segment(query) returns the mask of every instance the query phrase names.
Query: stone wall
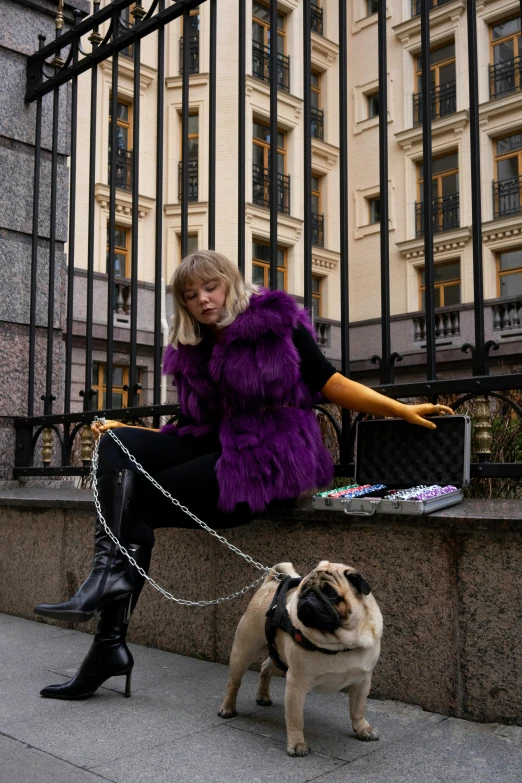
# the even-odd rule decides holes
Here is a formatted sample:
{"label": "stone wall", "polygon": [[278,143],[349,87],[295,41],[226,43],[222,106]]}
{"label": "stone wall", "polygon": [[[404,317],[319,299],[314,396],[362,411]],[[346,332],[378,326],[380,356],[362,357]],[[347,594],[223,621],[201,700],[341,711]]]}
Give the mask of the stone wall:
{"label": "stone wall", "polygon": [[[227,532],[227,539],[255,558],[269,565],[290,560],[303,575],[324,558],[358,567],[368,579],[383,613],[385,629],[381,657],[374,675],[372,695],[377,698],[401,700],[440,713],[476,720],[522,723],[522,561],[520,504],[516,501],[466,501],[459,506],[425,517],[346,518],[335,512],[317,513],[303,507],[281,512],[278,518],[263,519]],[[72,595],[89,571],[92,550],[93,508],[88,490],[84,495],[61,489],[45,497],[45,490],[25,490],[25,500],[17,492],[0,494],[0,611],[34,619],[33,606],[40,601],[58,602]],[[236,626],[250,598],[204,609],[173,606],[150,587],[146,588],[133,618],[129,637],[133,642],[227,664]],[[223,596],[255,580],[255,571],[204,532],[166,529],[157,531],[151,576],[176,596],[193,600]],[[87,626],[70,626],[94,631],[93,621]]]}

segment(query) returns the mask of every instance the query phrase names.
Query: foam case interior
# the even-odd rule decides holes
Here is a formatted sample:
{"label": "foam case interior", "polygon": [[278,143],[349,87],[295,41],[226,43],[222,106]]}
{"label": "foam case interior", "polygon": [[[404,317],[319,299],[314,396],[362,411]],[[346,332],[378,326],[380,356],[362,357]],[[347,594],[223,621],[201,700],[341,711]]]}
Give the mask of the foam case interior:
{"label": "foam case interior", "polygon": [[361,484],[383,483],[388,487],[406,487],[422,484],[463,485],[466,456],[466,432],[467,418],[463,416],[433,417],[438,427],[434,430],[412,424],[400,419],[368,420],[359,422],[356,443],[356,480]]}

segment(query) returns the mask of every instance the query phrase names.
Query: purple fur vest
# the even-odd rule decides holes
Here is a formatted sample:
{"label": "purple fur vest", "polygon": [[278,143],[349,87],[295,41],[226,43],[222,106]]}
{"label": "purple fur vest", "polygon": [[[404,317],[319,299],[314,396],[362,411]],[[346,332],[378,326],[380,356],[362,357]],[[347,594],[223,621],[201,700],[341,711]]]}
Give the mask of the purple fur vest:
{"label": "purple fur vest", "polygon": [[271,500],[295,498],[305,491],[328,485],[333,477],[333,460],[322,442],[319,426],[312,408],[321,395],[312,393],[300,374],[298,353],[293,342],[293,330],[300,322],[312,330],[307,314],[283,291],[263,292],[259,295],[253,295],[248,308],[225,329],[221,340],[216,344],[208,335],[196,346],[178,344],[178,349],[168,346],[164,356],[163,373],[173,376],[182,412],[196,423],[185,426],[166,425],[161,429],[182,436],[187,435],[202,436],[217,430],[222,448],[216,471],[220,493],[219,508],[226,513],[232,512],[238,502],[248,502],[252,512],[262,511]]}

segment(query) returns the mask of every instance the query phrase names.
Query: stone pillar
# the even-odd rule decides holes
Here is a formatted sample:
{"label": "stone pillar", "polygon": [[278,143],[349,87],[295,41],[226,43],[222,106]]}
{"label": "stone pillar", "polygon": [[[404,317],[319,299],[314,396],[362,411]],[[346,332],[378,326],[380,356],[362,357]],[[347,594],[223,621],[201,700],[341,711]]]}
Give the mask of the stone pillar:
{"label": "stone pillar", "polygon": [[[0,71],[2,82],[0,93],[0,169],[2,180],[0,190],[0,367],[3,375],[0,390],[0,484],[8,482],[12,476],[15,439],[12,417],[27,414],[27,403],[32,224],[36,105],[24,103],[27,57],[38,49],[38,34],[45,35],[48,43],[54,40],[58,0],[0,0]],[[35,415],[42,412],[41,396],[45,391],[48,272],[49,252],[52,95],[43,98],[42,159],[40,186],[39,247],[38,254],[35,381]],[[67,238],[68,175],[67,169],[69,112],[69,87],[60,89],[60,109],[58,159],[57,227],[54,328],[55,332],[53,393],[57,396],[56,411],[63,403],[64,357],[62,331],[64,325],[66,284],[64,246]],[[65,32],[73,22],[72,10],[77,8],[85,14],[90,13],[90,0],[65,0]]]}

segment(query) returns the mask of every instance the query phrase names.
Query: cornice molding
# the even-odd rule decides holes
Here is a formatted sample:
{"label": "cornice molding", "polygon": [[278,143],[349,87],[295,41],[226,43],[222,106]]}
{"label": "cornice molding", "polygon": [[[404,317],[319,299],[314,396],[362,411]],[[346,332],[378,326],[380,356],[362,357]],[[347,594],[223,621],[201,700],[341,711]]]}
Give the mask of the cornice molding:
{"label": "cornice molding", "polygon": [[[433,237],[434,255],[450,252],[448,251],[458,251],[464,247],[471,241],[472,233],[471,227],[465,227],[444,232],[438,233]],[[414,239],[396,243],[397,248],[403,257],[408,260],[412,260],[418,258],[424,258],[424,237],[419,237]]]}
{"label": "cornice molding", "polygon": [[[116,188],[116,215],[128,217],[130,220],[132,213],[132,196],[130,192]],[[103,183],[95,183],[95,199],[102,209],[109,209],[110,197],[110,190],[109,186]],[[155,199],[142,195],[138,195],[138,216],[141,220],[150,212],[155,203]]]}
{"label": "cornice molding", "polygon": [[[455,25],[463,15],[466,9],[466,4],[465,0],[455,0],[440,6],[436,6],[430,10],[430,31],[439,26],[449,21]],[[409,19],[391,27],[392,29],[403,46],[407,46],[414,39],[420,43],[421,27],[421,20],[420,15]]]}
{"label": "cornice molding", "polygon": [[[469,110],[465,109],[451,115],[439,119],[432,122],[432,137],[437,137],[453,130],[455,137],[461,137],[469,122]],[[403,150],[408,151],[417,146],[422,147],[423,138],[422,125],[420,125],[394,134],[396,140]]]}

